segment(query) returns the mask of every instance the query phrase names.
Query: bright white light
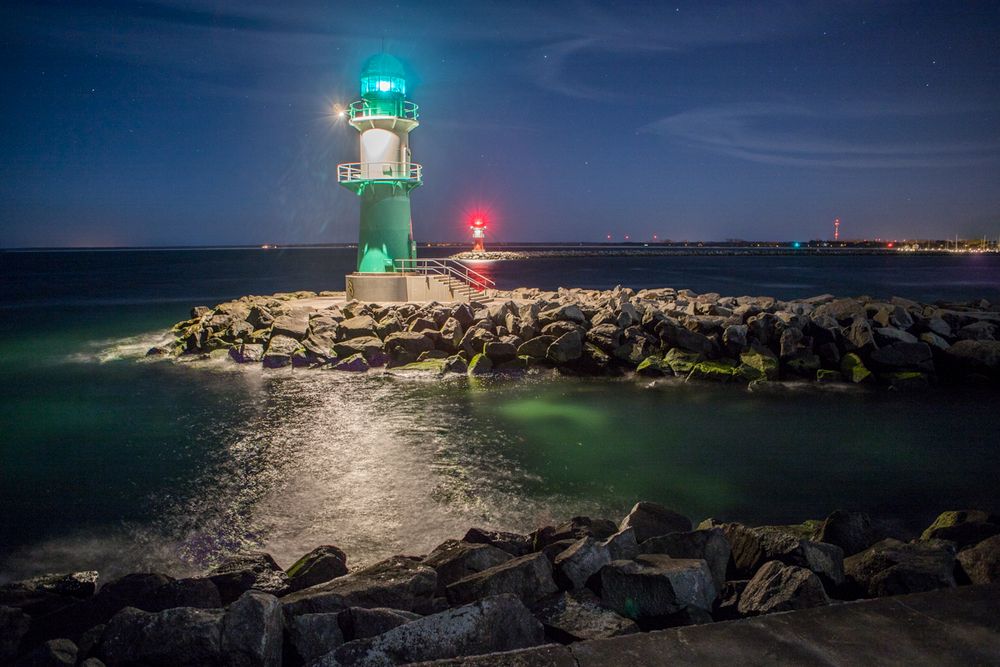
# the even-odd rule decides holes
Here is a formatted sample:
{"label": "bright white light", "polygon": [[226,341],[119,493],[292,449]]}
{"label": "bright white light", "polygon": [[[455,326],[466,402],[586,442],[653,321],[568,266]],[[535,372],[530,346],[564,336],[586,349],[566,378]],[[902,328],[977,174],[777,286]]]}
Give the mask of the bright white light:
{"label": "bright white light", "polygon": [[344,110],[340,110],[338,113],[338,116],[341,117],[341,118],[346,116],[346,112]]}
{"label": "bright white light", "polygon": [[387,80],[380,80],[377,85],[379,91],[384,92],[389,92],[391,88],[391,82]]}

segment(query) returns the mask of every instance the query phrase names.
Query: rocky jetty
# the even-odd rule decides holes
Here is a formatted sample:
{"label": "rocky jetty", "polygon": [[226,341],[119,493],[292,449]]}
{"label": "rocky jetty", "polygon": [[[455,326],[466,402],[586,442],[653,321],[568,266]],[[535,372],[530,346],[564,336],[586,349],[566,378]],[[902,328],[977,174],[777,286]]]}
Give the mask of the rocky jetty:
{"label": "rocky jetty", "polygon": [[691,381],[740,383],[758,386],[785,380],[881,386],[899,390],[921,389],[939,383],[977,381],[993,385],[1000,381],[1000,305],[987,302],[925,304],[905,299],[837,298],[829,294],[787,302],[769,297],[725,296],[665,288],[637,290],[619,287],[612,290],[561,289],[554,292],[525,289],[490,292],[482,300],[456,304],[426,303],[371,304],[344,300],[342,293],[298,293],[245,297],[213,307],[194,307],[190,319],[173,326],[174,343],[150,350],[149,354],[186,359],[217,356],[273,368],[286,366],[359,372],[378,367],[483,375],[550,368],[577,375],[617,375],[629,373],[652,377],[676,376]]}
{"label": "rocky jetty", "polygon": [[621,521],[579,517],[523,535],[475,528],[421,556],[397,556],[366,567],[350,570],[346,553],[332,545],[319,546],[285,570],[265,553],[237,554],[202,576],[178,579],[155,573],[136,573],[103,583],[96,572],[46,575],[0,587],[0,664],[35,665],[263,666],[268,665],[393,665],[474,656],[552,644],[570,644],[662,629],[821,607],[866,598],[891,596],[1000,581],[1000,516],[973,510],[944,512],[917,540],[881,533],[864,513],[837,511],[826,518],[792,526],[753,526],[707,519],[695,527],[687,517],[654,503],[641,502]]}

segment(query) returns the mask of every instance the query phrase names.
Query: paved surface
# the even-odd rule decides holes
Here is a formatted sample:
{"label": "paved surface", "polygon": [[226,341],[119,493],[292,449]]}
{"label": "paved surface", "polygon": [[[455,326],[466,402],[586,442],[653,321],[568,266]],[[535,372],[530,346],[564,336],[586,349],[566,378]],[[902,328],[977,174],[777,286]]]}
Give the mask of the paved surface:
{"label": "paved surface", "polygon": [[434,665],[485,665],[505,667],[593,667],[609,665],[722,665],[740,667],[747,665],[963,665],[1000,665],[1000,583],[864,601],[735,621],[680,628],[563,646],[552,645],[519,651],[438,662]]}

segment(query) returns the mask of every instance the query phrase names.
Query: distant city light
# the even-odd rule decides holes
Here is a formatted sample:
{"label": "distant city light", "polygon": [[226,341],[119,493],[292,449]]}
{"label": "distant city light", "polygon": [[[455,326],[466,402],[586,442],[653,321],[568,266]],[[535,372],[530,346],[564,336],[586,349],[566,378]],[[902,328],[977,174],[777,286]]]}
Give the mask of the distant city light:
{"label": "distant city light", "polygon": [[794,248],[799,248],[801,247],[801,243],[799,242],[794,242],[793,245]]}

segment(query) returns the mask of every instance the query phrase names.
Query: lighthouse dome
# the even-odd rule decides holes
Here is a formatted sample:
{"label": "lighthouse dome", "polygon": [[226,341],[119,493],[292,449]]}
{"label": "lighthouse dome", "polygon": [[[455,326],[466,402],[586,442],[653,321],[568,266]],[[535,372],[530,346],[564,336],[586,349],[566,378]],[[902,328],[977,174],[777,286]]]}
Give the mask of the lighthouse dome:
{"label": "lighthouse dome", "polygon": [[366,61],[362,70],[361,85],[361,95],[372,94],[396,94],[405,95],[405,70],[402,63],[392,55],[382,52],[371,57]]}

